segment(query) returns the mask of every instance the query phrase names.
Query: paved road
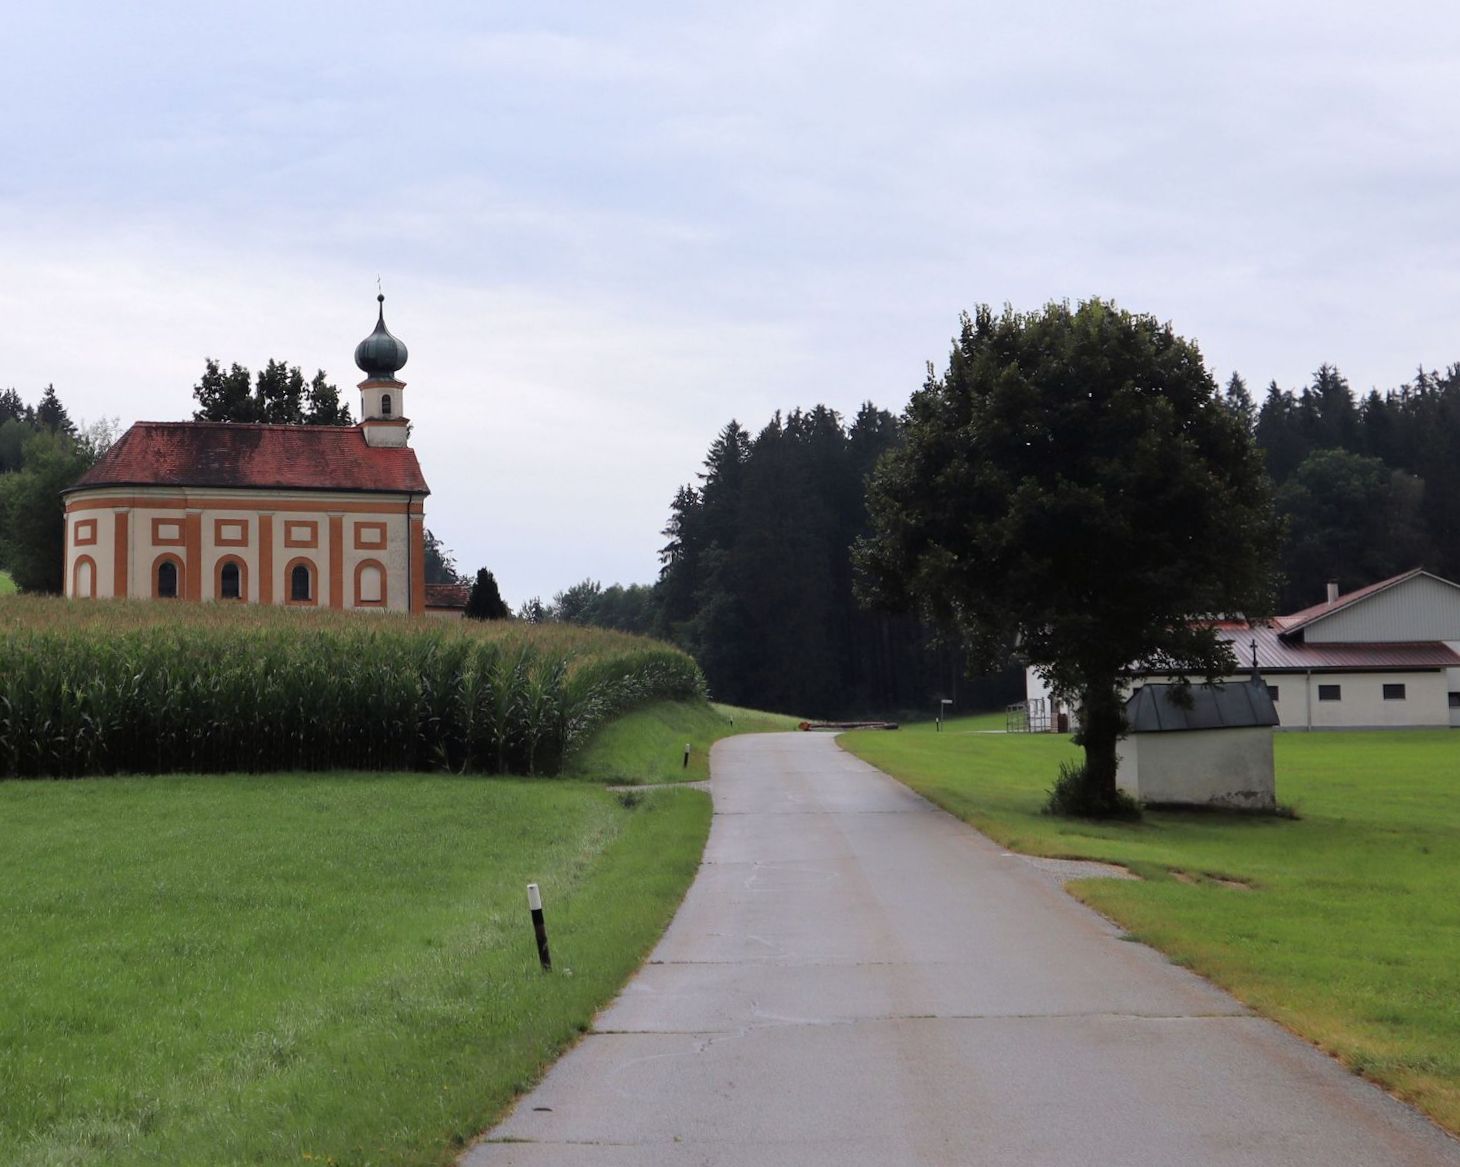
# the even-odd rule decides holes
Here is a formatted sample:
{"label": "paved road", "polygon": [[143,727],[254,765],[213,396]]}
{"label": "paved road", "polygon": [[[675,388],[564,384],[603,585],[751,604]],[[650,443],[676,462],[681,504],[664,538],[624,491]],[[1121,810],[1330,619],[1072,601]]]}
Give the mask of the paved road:
{"label": "paved road", "polygon": [[1001,849],[818,734],[781,734],[724,740],[712,756],[715,817],[702,869],[653,958],[580,1043],[463,1162],[471,1167],[862,1167],[925,1164],[1004,1164],[1037,1167],[1180,1164],[1201,1167],[1460,1165],[1460,1143],[1151,949],[1121,940],[1115,928],[1065,895],[1050,875]]}

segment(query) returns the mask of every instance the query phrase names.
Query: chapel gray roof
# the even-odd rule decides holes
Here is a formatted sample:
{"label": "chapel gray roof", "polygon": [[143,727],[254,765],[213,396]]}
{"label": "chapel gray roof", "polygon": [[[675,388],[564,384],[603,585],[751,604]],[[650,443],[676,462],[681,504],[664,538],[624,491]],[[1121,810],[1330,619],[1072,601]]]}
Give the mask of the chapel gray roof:
{"label": "chapel gray roof", "polygon": [[[1140,733],[1277,726],[1279,719],[1267,686],[1259,680],[1183,686],[1163,683],[1148,684],[1135,691],[1126,703],[1126,717],[1131,733]],[[1178,699],[1177,692],[1185,688],[1186,699]]]}

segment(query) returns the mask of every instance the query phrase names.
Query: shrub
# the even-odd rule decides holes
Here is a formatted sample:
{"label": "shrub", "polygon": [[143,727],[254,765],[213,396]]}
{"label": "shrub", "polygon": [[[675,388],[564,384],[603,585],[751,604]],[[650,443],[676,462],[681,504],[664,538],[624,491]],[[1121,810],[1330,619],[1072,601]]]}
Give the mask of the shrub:
{"label": "shrub", "polygon": [[1117,790],[1112,797],[1089,780],[1084,763],[1060,762],[1057,780],[1049,792],[1043,813],[1051,816],[1140,821],[1141,809],[1135,800]]}

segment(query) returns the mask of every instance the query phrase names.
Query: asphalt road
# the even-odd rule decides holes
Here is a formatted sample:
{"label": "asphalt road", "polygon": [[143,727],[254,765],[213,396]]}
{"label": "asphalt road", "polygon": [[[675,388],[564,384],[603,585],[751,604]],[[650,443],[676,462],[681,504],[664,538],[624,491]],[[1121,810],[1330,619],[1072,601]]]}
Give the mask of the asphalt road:
{"label": "asphalt road", "polygon": [[820,735],[802,733],[728,738],[711,755],[715,817],[702,868],[674,922],[646,965],[580,1044],[462,1162],[470,1167],[781,1167],[1007,1164],[1034,1167],[1179,1164],[1200,1167],[1460,1165],[1460,1142],[1203,981],[1134,942],[1065,894],[1050,873],[1001,849]]}

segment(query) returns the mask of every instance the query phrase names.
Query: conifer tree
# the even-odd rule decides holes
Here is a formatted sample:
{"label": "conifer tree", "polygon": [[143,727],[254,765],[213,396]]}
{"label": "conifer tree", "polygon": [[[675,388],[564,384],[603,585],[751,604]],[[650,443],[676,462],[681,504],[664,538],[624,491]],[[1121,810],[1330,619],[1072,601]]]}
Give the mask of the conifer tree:
{"label": "conifer tree", "polygon": [[48,384],[34,412],[35,424],[53,434],[62,434],[72,438],[76,435],[76,427],[58,398],[53,384]]}
{"label": "conifer tree", "polygon": [[510,615],[510,611],[501,596],[497,582],[493,574],[489,569],[482,567],[477,572],[469,594],[465,614],[468,619],[485,620],[507,619]]}

